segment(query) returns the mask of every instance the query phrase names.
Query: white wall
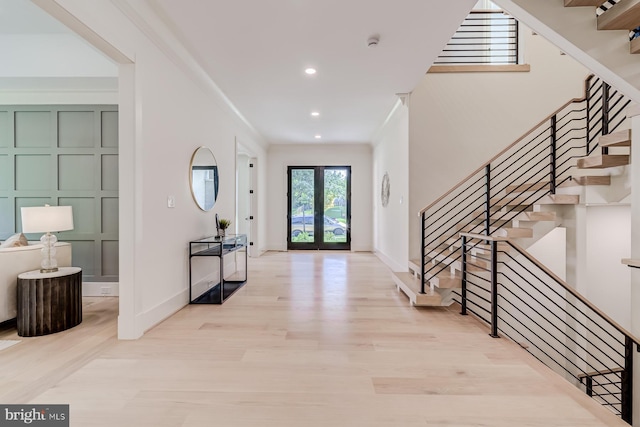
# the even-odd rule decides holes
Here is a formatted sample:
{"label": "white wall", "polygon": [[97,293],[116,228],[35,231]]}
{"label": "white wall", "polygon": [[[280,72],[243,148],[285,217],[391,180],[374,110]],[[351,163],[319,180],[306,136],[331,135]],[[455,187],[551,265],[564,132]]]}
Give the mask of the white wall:
{"label": "white wall", "polygon": [[0,49],[3,53],[3,59],[0,63],[0,77],[109,77],[117,76],[117,65],[94,49],[85,41],[73,34],[2,34],[0,38]]}
{"label": "white wall", "polygon": [[567,271],[567,237],[566,228],[562,227],[557,227],[550,232],[546,234],[526,249],[526,251],[561,279],[566,282],[567,278],[566,269]]}
{"label": "white wall", "polygon": [[[424,207],[446,192],[460,181],[570,99],[583,97],[584,80],[588,73],[583,67],[539,36],[533,36],[529,30],[521,29],[525,62],[531,65],[531,72],[437,73],[428,73],[414,90],[410,98],[409,135],[409,174],[410,214],[417,214]],[[412,220],[410,224],[410,255],[415,256],[419,249],[419,220]]]}
{"label": "white wall", "polygon": [[370,145],[366,144],[338,145],[326,144],[316,144],[312,145],[273,145],[268,148],[267,181],[268,204],[267,215],[269,219],[269,225],[267,231],[267,250],[287,250],[287,166],[351,166],[351,251],[371,251],[373,245],[372,234],[373,230],[372,173],[372,150]]}
{"label": "white wall", "polygon": [[631,329],[631,307],[630,303],[631,281],[629,268],[621,263],[621,259],[630,258],[631,250],[631,207],[627,205],[608,205],[604,206],[587,206],[584,228],[585,236],[585,258],[584,262],[585,274],[579,290],[589,300],[626,329]]}
{"label": "white wall", "polygon": [[[215,234],[214,213],[226,218],[235,218],[235,192],[236,138],[263,162],[266,154],[261,141],[225,104],[215,88],[162,31],[162,27],[146,28],[144,34],[129,21],[137,17],[123,2],[98,1],[56,0],[68,11],[124,56],[134,63],[120,66],[120,160],[120,301],[119,338],[138,338],[145,331],[185,305],[188,299],[188,241]],[[218,200],[213,210],[207,213],[200,211],[191,198],[188,171],[190,158],[195,148],[205,145],[213,151],[219,167],[220,183]],[[169,194],[175,197],[176,208],[166,207]],[[135,5],[144,9],[144,3]]]}
{"label": "white wall", "polygon": [[[407,231],[411,220],[417,220],[417,215],[411,215],[409,208],[409,176],[408,172],[409,120],[408,108],[398,101],[395,109],[385,124],[374,138],[373,167],[374,251],[393,271],[407,271],[409,256]],[[381,188],[384,173],[388,173],[390,181],[390,194],[388,206],[383,207],[381,201]]]}

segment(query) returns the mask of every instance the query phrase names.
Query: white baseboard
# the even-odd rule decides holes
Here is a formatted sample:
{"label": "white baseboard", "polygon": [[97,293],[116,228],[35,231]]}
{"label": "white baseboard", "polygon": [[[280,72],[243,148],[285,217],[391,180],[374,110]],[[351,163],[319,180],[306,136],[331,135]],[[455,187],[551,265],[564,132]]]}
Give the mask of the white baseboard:
{"label": "white baseboard", "polygon": [[408,271],[408,264],[403,266],[393,260],[376,248],[373,253],[385,264],[393,271],[399,272],[403,272]]}
{"label": "white baseboard", "polygon": [[144,331],[145,332],[171,316],[188,304],[189,297],[188,288],[182,291],[181,291],[152,308],[138,315],[139,323]]}
{"label": "white baseboard", "polygon": [[110,297],[119,295],[119,282],[83,282],[82,287],[82,293],[84,297],[89,297],[106,296]]}

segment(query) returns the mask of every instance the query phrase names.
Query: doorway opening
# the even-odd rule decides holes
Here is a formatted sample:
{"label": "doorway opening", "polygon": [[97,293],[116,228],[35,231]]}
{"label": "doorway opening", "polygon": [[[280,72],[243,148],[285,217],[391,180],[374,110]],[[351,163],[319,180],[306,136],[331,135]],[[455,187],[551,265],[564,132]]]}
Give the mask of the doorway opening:
{"label": "doorway opening", "polygon": [[287,249],[296,249],[324,250],[333,249],[350,250],[351,237],[350,233],[351,217],[351,166],[288,166],[288,206]]}

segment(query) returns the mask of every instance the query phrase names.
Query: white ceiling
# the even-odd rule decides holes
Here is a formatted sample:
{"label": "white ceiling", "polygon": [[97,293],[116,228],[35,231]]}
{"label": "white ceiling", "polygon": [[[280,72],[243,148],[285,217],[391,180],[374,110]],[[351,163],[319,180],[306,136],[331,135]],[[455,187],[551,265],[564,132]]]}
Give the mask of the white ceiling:
{"label": "white ceiling", "polygon": [[[440,0],[207,0],[155,0],[151,3],[160,16],[237,108],[270,143],[316,143],[315,134],[322,134],[322,142],[350,143],[371,142],[373,135],[383,122],[397,100],[396,93],[411,92],[477,0],[444,1]],[[376,48],[367,48],[367,39],[377,33],[381,39]],[[303,69],[310,66],[317,68],[317,74],[312,77],[305,76]],[[309,116],[313,110],[321,112],[318,118]]]}
{"label": "white ceiling", "polygon": [[[477,0],[404,0],[385,1],[381,0],[147,0],[148,4],[194,57],[240,112],[269,143],[368,143],[398,100],[395,93],[411,92]],[[67,29],[27,0],[0,0],[0,35],[65,33]],[[379,44],[374,48],[367,47],[367,39],[374,34],[379,35]],[[317,68],[318,73],[310,78],[303,70],[310,66]],[[320,111],[320,117],[311,117],[311,111]]]}

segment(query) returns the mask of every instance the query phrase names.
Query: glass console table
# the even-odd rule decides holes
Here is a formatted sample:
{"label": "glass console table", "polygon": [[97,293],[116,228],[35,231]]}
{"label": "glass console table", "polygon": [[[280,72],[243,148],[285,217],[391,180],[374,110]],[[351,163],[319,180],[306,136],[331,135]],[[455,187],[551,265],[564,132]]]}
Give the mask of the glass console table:
{"label": "glass console table", "polygon": [[[189,300],[191,304],[221,304],[247,282],[247,236],[243,234],[237,235],[227,235],[223,238],[211,237],[189,242]],[[211,265],[209,261],[195,262],[200,265],[194,265],[194,258],[200,257],[215,257],[214,266],[219,268],[219,276],[215,275],[215,280],[211,280]],[[235,272],[225,278],[225,259],[229,260],[233,254],[233,262],[235,266]]]}

